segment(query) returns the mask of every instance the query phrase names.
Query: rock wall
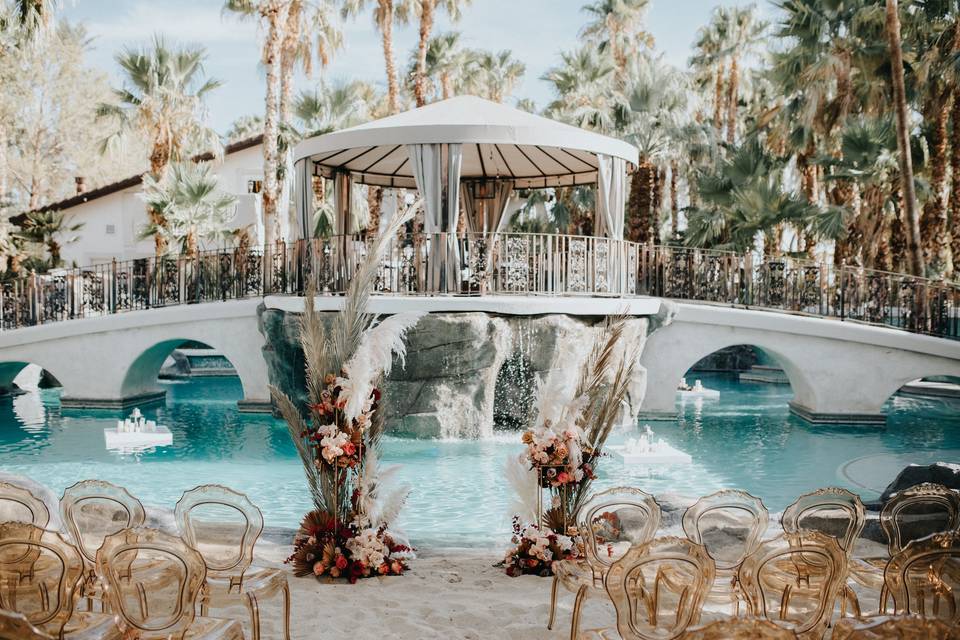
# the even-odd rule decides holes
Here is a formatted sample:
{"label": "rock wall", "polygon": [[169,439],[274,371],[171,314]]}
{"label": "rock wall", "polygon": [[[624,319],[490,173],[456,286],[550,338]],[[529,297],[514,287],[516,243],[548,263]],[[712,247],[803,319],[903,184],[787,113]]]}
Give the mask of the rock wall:
{"label": "rock wall", "polygon": [[[591,346],[603,318],[560,315],[526,316],[503,316],[479,312],[429,313],[407,337],[407,354],[404,366],[395,365],[383,388],[388,424],[395,431],[423,437],[469,438],[493,434],[494,428],[516,428],[528,422],[536,380],[551,368],[556,355]],[[263,354],[267,364],[270,382],[296,399],[304,400],[304,364],[299,342],[299,314],[261,307],[259,311],[259,327],[265,338]],[[628,319],[628,340],[645,342],[651,327],[658,324],[645,318]],[[630,409],[636,415],[646,386],[646,371],[639,366],[631,388]],[[329,326],[334,313],[325,313],[325,321]]]}

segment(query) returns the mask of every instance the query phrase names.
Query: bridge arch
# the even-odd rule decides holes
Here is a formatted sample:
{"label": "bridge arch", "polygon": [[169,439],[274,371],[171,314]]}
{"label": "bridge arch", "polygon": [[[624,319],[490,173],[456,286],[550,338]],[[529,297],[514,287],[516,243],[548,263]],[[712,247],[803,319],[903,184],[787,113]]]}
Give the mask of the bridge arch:
{"label": "bridge arch", "polygon": [[27,361],[5,361],[0,363],[0,397],[5,396],[17,391],[15,379],[30,365],[36,365],[48,376],[48,380],[58,386],[62,386],[56,375],[47,367],[37,362]]}

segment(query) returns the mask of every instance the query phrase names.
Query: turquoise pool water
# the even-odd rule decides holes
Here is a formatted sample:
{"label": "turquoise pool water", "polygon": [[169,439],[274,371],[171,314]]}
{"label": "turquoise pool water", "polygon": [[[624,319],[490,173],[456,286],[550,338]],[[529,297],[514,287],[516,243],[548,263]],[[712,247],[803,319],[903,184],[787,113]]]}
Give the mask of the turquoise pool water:
{"label": "turquoise pool water", "polygon": [[[894,397],[887,428],[812,426],[790,415],[786,405],[791,395],[787,386],[741,383],[730,377],[701,375],[706,386],[722,391],[719,402],[686,402],[678,421],[651,423],[658,436],[693,456],[693,465],[646,469],[628,466],[611,456],[600,463],[597,488],[630,483],[657,494],[671,492],[696,496],[724,487],[742,488],[762,497],[772,511],[782,510],[798,494],[824,485],[840,485],[859,491],[866,499],[875,497],[900,468],[911,462],[960,461],[960,408],[957,404],[907,397]],[[32,477],[58,491],[83,478],[100,478],[124,485],[146,503],[172,508],[182,491],[201,483],[222,483],[247,493],[264,511],[267,526],[294,527],[309,504],[296,455],[283,423],[268,416],[241,414],[235,409],[241,386],[236,378],[203,378],[188,382],[167,383],[167,405],[145,410],[146,416],[172,428],[174,445],[133,455],[106,450],[101,429],[114,425],[121,412],[60,410],[58,392],[49,390],[0,401],[0,470]],[[488,441],[443,441],[386,437],[383,449],[385,463],[401,463],[400,479],[414,487],[400,524],[417,546],[503,545],[508,537],[510,491],[502,472],[505,459],[522,451],[517,433],[501,433]],[[610,444],[624,442],[635,430],[615,432]]]}

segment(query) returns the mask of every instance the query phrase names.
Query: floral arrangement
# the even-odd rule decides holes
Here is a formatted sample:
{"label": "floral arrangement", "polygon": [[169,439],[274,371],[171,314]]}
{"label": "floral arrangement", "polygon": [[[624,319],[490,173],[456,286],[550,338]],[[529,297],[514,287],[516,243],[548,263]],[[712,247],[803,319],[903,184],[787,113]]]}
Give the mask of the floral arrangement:
{"label": "floral arrangement", "polygon": [[402,574],[414,550],[389,531],[410,492],[405,486],[388,490],[389,479],[397,469],[380,469],[378,446],[384,427],[378,381],[389,372],[395,356],[402,365],[405,350],[402,336],[418,322],[422,313],[401,313],[382,320],[365,310],[386,243],[411,216],[417,203],[393,218],[375,241],[352,279],[342,307],[328,331],[315,309],[312,291],[307,294],[300,335],[305,361],[307,401],[303,411],[279,389],[270,388],[275,404],[286,422],[304,468],[314,508],[305,515],[294,543],[294,551],[287,561],[299,576],[346,578],[352,583],[363,577]]}
{"label": "floral arrangement", "polygon": [[548,576],[552,575],[552,563],[556,560],[568,560],[578,557],[577,547],[574,537],[555,533],[536,524],[522,525],[519,516],[513,518],[513,535],[512,542],[515,546],[506,553],[504,560],[507,574],[512,577],[523,575],[531,575]]}
{"label": "floral arrangement", "polygon": [[[505,563],[509,576],[524,573],[551,575],[551,562],[577,557],[579,548],[575,524],[576,514],[587,495],[606,439],[616,423],[633,377],[641,341],[624,339],[626,321],[623,316],[608,318],[591,350],[585,354],[570,353],[559,356],[551,371],[538,387],[536,416],[532,426],[521,434],[525,452],[514,461],[508,461],[507,474],[520,499],[513,506],[530,522],[523,527],[519,516],[514,521],[513,548],[506,554]],[[540,509],[542,490],[551,492],[547,510]]]}

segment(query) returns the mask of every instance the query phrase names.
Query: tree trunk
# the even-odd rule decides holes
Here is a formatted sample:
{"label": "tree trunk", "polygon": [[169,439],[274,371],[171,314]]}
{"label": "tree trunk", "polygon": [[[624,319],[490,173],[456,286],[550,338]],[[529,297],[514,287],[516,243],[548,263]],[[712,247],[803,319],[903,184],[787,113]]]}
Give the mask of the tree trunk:
{"label": "tree trunk", "polygon": [[886,30],[889,42],[891,56],[893,95],[896,118],[899,159],[904,207],[908,259],[910,272],[917,276],[925,276],[924,261],[919,242],[920,235],[919,220],[917,212],[913,170],[910,150],[908,117],[905,90],[899,14],[897,0],[886,0]]}
{"label": "tree trunk", "polygon": [[949,93],[945,96],[940,96],[927,105],[926,119],[932,122],[929,129],[929,147],[931,159],[930,183],[931,195],[924,205],[920,223],[922,245],[926,264],[933,273],[945,273],[951,270],[946,200],[946,172],[948,161],[948,124],[950,112]]}
{"label": "tree trunk", "polygon": [[379,232],[383,198],[383,188],[369,185],[367,193],[368,210],[369,214],[367,226],[367,230],[368,236],[372,235],[374,238]]}
{"label": "tree trunk", "polygon": [[453,91],[452,76],[447,72],[441,73],[441,83],[443,98],[445,100],[453,97]]}
{"label": "tree trunk", "polygon": [[198,253],[198,243],[195,229],[190,229],[185,238],[185,254],[189,257],[196,257]]}
{"label": "tree trunk", "polygon": [[268,26],[267,39],[264,52],[264,63],[266,70],[266,88],[264,118],[264,141],[263,145],[264,161],[263,187],[261,192],[265,243],[270,248],[279,240],[279,223],[277,213],[277,203],[279,196],[278,165],[279,161],[278,138],[279,134],[279,106],[278,101],[279,79],[278,67],[280,62],[282,37],[281,28],[282,17],[279,5],[273,5],[266,15]]}
{"label": "tree trunk", "polygon": [[675,240],[679,237],[679,214],[678,191],[677,187],[679,170],[677,161],[672,161],[670,169],[670,190],[671,212],[671,238]]}
{"label": "tree trunk", "polygon": [[[292,126],[292,111],[294,75],[298,58],[298,45],[301,35],[301,14],[303,10],[303,0],[292,0],[288,8],[284,31],[281,43],[280,64],[280,85],[278,110],[280,125],[277,132],[282,135],[285,129]],[[293,171],[292,148],[288,146],[278,160],[283,165],[282,178],[279,185],[279,193],[277,205],[277,215],[279,220],[288,220],[291,196]],[[305,236],[309,233],[304,229]]]}
{"label": "tree trunk", "polygon": [[388,98],[388,106],[391,114],[395,114],[400,111],[398,82],[393,53],[392,30],[394,19],[394,9],[393,0],[379,0],[381,12],[382,47],[387,78]]}
{"label": "tree trunk", "polygon": [[650,223],[651,227],[651,237],[653,244],[660,244],[660,233],[661,223],[660,216],[662,208],[663,195],[664,171],[660,168],[654,169],[653,184],[653,188],[651,202]]}
{"label": "tree trunk", "polygon": [[48,237],[47,242],[48,252],[50,253],[51,261],[51,268],[58,268],[62,262],[61,251],[61,245],[52,237]]}
{"label": "tree trunk", "polygon": [[735,140],[737,122],[738,106],[738,88],[739,78],[738,61],[735,56],[731,59],[730,76],[727,89],[727,130],[726,139],[729,144],[733,144]]}
{"label": "tree trunk", "polygon": [[[810,162],[816,152],[816,144],[812,137],[803,151],[797,154],[796,164],[801,178],[802,190],[808,203],[817,205],[819,193],[817,165]],[[808,258],[812,260],[816,258],[816,241],[812,233],[806,232],[803,235],[804,249]]]}
{"label": "tree trunk", "polygon": [[630,193],[627,206],[627,239],[634,242],[645,244],[651,240],[651,216],[656,168],[647,158],[641,158],[637,168],[631,179]]}
{"label": "tree trunk", "polygon": [[[152,146],[150,157],[151,172],[155,179],[160,179],[165,171],[170,161],[172,152],[171,148],[165,139],[158,139]],[[147,214],[150,221],[159,231],[154,233],[155,249],[155,255],[159,257],[166,254],[168,249],[168,243],[163,233],[159,229],[167,230],[167,223],[164,213],[147,205]]]}
{"label": "tree trunk", "polygon": [[960,96],[955,92],[951,111],[952,129],[950,136],[950,158],[951,172],[950,217],[952,248],[952,255],[955,261],[960,260]]}
{"label": "tree trunk", "polygon": [[903,219],[902,195],[900,191],[900,183],[898,179],[893,179],[890,185],[890,198],[894,205],[894,215],[889,225],[888,232],[888,239],[890,258],[890,271],[901,272],[906,271],[906,252],[905,233]]}
{"label": "tree trunk", "polygon": [[7,152],[7,146],[8,142],[7,129],[5,124],[0,121],[0,204],[5,203],[8,196],[8,182],[9,166]]}
{"label": "tree trunk", "polygon": [[715,85],[713,124],[717,134],[718,138],[722,135],[722,127],[724,108],[724,68],[723,64],[718,62]]}
{"label": "tree trunk", "polygon": [[420,0],[421,13],[419,27],[419,36],[417,60],[417,70],[415,80],[414,91],[417,108],[426,105],[426,69],[427,47],[432,27],[434,6],[436,0]]}

